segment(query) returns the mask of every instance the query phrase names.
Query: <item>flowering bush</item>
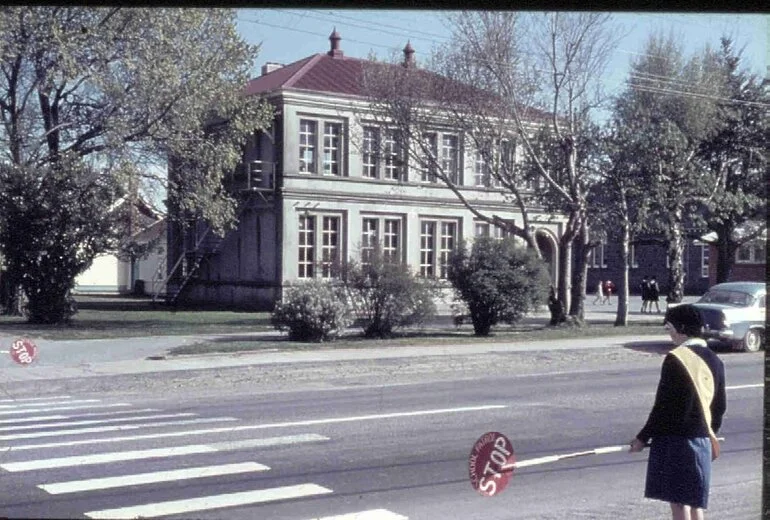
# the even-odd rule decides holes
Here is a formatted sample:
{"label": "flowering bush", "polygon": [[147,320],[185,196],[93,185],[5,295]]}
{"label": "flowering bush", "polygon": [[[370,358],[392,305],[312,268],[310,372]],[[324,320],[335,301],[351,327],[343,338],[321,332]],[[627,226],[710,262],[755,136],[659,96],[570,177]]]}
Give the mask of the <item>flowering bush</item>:
{"label": "flowering bush", "polygon": [[329,282],[320,280],[312,280],[286,290],[283,301],[277,303],[270,321],[277,330],[289,330],[289,339],[297,341],[310,341],[319,342],[332,340],[351,324],[350,314],[346,304],[337,291]]}

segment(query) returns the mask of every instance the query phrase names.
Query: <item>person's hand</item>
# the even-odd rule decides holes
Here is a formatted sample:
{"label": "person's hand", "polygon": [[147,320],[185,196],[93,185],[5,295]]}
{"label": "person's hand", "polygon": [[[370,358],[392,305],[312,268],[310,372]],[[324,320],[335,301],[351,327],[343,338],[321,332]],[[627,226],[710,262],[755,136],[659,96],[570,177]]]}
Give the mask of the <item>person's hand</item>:
{"label": "person's hand", "polygon": [[630,447],[629,452],[640,452],[644,449],[645,445],[645,443],[644,443],[637,438],[634,438],[630,443]]}

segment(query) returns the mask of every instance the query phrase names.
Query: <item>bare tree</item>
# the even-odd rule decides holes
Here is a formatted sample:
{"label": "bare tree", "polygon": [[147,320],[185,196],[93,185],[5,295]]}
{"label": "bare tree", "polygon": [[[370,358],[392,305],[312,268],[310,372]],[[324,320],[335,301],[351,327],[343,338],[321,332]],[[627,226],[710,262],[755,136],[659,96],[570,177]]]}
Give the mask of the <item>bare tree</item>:
{"label": "bare tree", "polygon": [[[574,282],[572,273],[573,245],[579,243],[582,252],[588,240],[586,194],[592,179],[579,163],[579,141],[590,113],[602,100],[598,80],[620,35],[610,25],[611,15],[599,13],[558,13],[465,12],[448,16],[453,31],[451,43],[435,51],[426,70],[416,69],[407,57],[402,68],[373,66],[366,73],[374,111],[397,130],[406,150],[404,155],[428,175],[445,183],[479,219],[504,226],[538,250],[529,222],[533,202],[543,202],[546,193],[551,206],[558,208],[566,221],[559,242],[559,298],[566,303],[571,297],[570,314],[582,319],[585,288],[585,254],[579,255]],[[430,131],[442,124],[460,131],[488,170],[490,182],[506,194],[522,216],[522,225],[506,225],[496,216],[483,212],[464,196],[451,169],[436,154]],[[542,154],[552,154],[555,147],[539,148],[536,139],[546,127],[556,143],[561,160],[554,161]],[[527,155],[534,168],[534,174],[515,159]]]}

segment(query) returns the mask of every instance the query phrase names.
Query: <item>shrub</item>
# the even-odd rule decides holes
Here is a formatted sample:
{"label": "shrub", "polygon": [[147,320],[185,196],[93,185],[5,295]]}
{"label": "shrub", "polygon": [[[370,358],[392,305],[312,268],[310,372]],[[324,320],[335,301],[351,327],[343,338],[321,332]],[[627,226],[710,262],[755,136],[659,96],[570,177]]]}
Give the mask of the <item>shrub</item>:
{"label": "shrub", "polygon": [[402,262],[385,257],[379,248],[375,247],[368,259],[368,263],[364,264],[351,260],[346,267],[343,279],[350,304],[361,321],[365,337],[391,337],[397,328],[420,324],[427,318],[435,314],[434,291],[429,282],[420,279],[411,273],[408,266]]}
{"label": "shrub", "polygon": [[500,322],[513,323],[518,321],[528,312],[545,302],[550,281],[543,262],[531,251],[517,245],[512,237],[500,240],[484,237],[478,237],[474,241],[469,254],[465,242],[461,241],[457,249],[450,255],[448,277],[454,288],[456,297],[466,303],[476,336],[485,336],[489,334],[492,326]]}
{"label": "shrub", "polygon": [[283,300],[277,303],[271,317],[271,322],[276,329],[289,331],[289,339],[297,341],[310,341],[319,342],[332,340],[338,336],[351,322],[349,310],[338,290],[333,287],[328,281],[312,280],[290,288],[286,290]]}

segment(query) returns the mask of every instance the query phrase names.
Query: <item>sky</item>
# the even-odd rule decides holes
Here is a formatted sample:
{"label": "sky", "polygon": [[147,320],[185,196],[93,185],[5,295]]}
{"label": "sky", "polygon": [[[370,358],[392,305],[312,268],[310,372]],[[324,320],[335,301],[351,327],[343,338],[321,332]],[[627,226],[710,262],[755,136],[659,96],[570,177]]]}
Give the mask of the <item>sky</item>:
{"label": "sky", "polygon": [[[329,49],[329,36],[335,28],[342,38],[340,45],[346,56],[366,59],[372,52],[381,58],[389,58],[394,51],[400,53],[408,40],[415,50],[415,57],[419,65],[420,55],[427,57],[432,47],[449,41],[449,31],[444,21],[444,16],[452,11],[343,9],[264,8],[262,9],[238,9],[238,31],[251,44],[261,44],[261,50],[253,71],[256,77],[265,62],[290,63],[316,53],[326,53]],[[613,14],[619,30],[624,36],[611,58],[604,79],[605,89],[610,93],[619,93],[627,74],[630,61],[635,53],[641,52],[649,35],[656,32],[681,36],[688,53],[698,52],[707,44],[718,47],[720,35],[732,35],[737,50],[743,48],[744,65],[757,74],[765,75],[770,54],[770,15],[758,13],[700,13],[650,12],[638,13],[624,12]]]}

